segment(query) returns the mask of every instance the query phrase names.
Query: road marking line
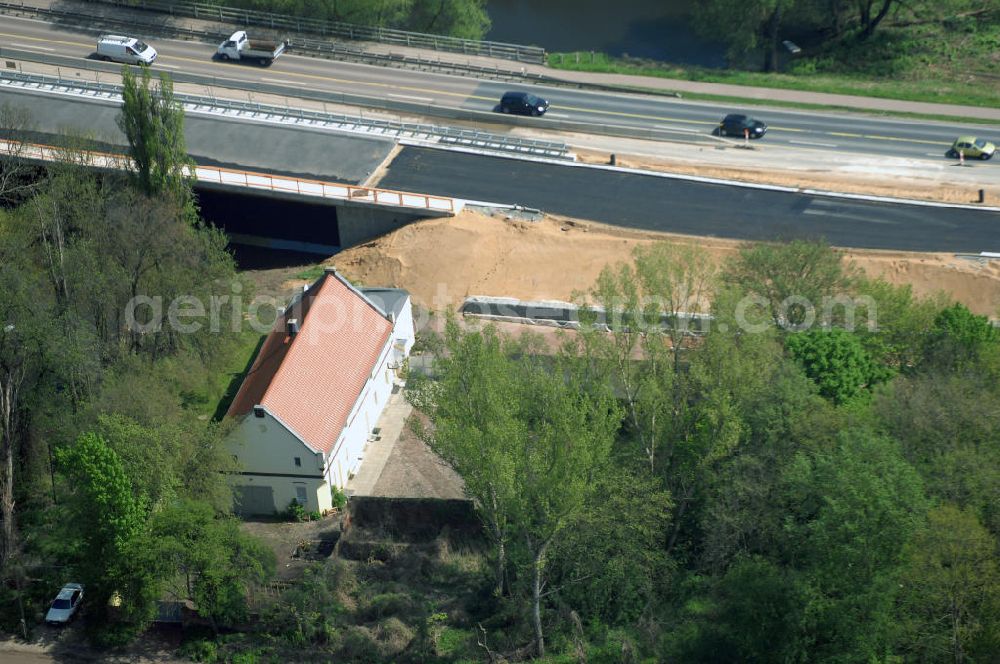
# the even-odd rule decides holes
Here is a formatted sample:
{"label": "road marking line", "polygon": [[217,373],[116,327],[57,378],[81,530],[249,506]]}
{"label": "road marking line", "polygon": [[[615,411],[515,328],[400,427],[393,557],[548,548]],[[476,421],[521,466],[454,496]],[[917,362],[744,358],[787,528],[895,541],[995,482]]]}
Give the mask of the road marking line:
{"label": "road marking line", "polygon": [[11,42],[11,46],[52,52],[56,49],[51,48],[33,45],[29,45],[15,42]]}
{"label": "road marking line", "polygon": [[571,117],[567,114],[559,113],[547,112],[546,115],[548,117],[564,118],[568,118]]}
{"label": "road marking line", "polygon": [[653,124],[654,128],[686,133],[702,133],[697,130],[693,129],[677,127],[671,125]]}
{"label": "road marking line", "polygon": [[405,95],[399,94],[387,93],[387,97],[417,101],[426,103],[430,103],[434,100],[432,98],[415,96],[411,95]]}
{"label": "road marking line", "polygon": [[[495,102],[495,97],[489,96],[473,95],[443,90],[430,90],[418,87],[352,79],[343,79],[300,72],[288,72],[289,76],[300,79],[315,79],[327,82],[386,88],[426,93],[431,91],[440,96],[455,97]],[[648,114],[607,111],[575,107],[567,107],[560,105],[562,109],[584,113],[615,116],[658,121],[665,121],[709,127],[717,127],[717,122],[666,117]],[[879,136],[837,132],[827,132],[827,135],[855,138],[865,138],[937,145],[944,145],[937,141]],[[31,37],[19,34],[0,32],[0,37],[7,37],[32,42],[52,43],[77,47],[85,46],[79,42]],[[205,64],[205,60],[181,56],[166,56],[175,61],[195,63],[201,65]],[[810,130],[788,127],[770,127],[769,131],[805,132]],[[271,79],[262,77],[260,80],[292,86],[296,85],[294,81]],[[300,59],[306,57],[290,54],[290,59]],[[253,82],[233,77],[234,82]],[[34,47],[52,51],[47,47]],[[86,46],[90,47],[93,42],[87,42]]]}
{"label": "road marking line", "polygon": [[180,67],[176,65],[172,65],[163,63],[156,63],[157,68],[158,67],[174,69],[180,69]]}
{"label": "road marking line", "polygon": [[846,219],[868,223],[887,225],[898,225],[898,222],[890,220],[880,219],[855,214],[833,211],[805,209],[802,214],[816,216],[823,216]]}
{"label": "road marking line", "polygon": [[835,144],[826,143],[805,141],[789,140],[788,142],[793,144],[834,148],[839,147]]}
{"label": "road marking line", "polygon": [[286,85],[295,85],[295,82],[285,79],[278,79],[263,77],[262,76],[260,80],[267,82],[276,83]]}

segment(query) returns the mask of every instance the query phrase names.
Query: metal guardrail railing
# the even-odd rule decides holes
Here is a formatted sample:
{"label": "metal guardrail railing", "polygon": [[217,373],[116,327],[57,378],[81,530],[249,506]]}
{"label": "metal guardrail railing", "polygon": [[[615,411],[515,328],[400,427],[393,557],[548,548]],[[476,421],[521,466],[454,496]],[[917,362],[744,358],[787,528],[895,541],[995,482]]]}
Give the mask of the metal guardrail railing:
{"label": "metal guardrail railing", "polygon": [[241,9],[183,0],[176,1],[160,0],[88,0],[88,1],[190,17],[198,19],[213,20],[243,25],[314,33],[347,40],[370,41],[473,55],[493,57],[531,63],[542,64],[545,59],[545,50],[539,47],[466,39],[385,28],[358,25],[342,22],[276,14],[246,9]]}
{"label": "metal guardrail railing", "polygon": [[[210,166],[197,165],[192,173],[188,171],[199,183],[225,185],[360,203],[419,209],[446,214],[455,214],[460,208],[459,202],[452,198],[354,185]],[[21,159],[40,161],[58,161],[66,157],[67,149],[55,146],[0,139],[0,156],[12,156]],[[73,150],[84,158],[80,162],[98,168],[113,169],[124,169],[127,158],[121,155],[91,150]]]}
{"label": "metal guardrail railing", "polygon": [[[312,110],[283,107],[255,102],[222,99],[206,96],[175,92],[174,98],[190,110],[241,116],[251,115],[265,120],[286,119],[298,124],[399,138],[499,152],[562,158],[568,157],[568,147],[563,143],[551,142],[420,123],[409,123],[371,118],[363,118]],[[123,95],[121,85],[9,71],[0,71],[0,79],[27,88],[53,91],[58,90],[117,100]]]}
{"label": "metal guardrail railing", "polygon": [[[567,82],[538,73],[482,66],[458,62],[392,53],[377,53],[335,41],[297,37],[289,40],[289,45],[296,53],[339,60],[390,67],[409,68],[424,71],[462,75],[472,74],[481,77],[496,80],[563,85]],[[134,35],[139,31],[148,31],[140,35],[148,39],[157,36],[175,36],[213,43],[217,43],[227,38],[232,33],[215,30],[201,30],[180,25],[166,25],[152,21],[145,22],[130,18],[86,15],[78,12],[27,5],[20,2],[0,2],[0,11],[27,14],[56,20],[71,21],[80,24],[99,24],[102,31],[121,28]],[[578,83],[572,87],[581,87]]]}

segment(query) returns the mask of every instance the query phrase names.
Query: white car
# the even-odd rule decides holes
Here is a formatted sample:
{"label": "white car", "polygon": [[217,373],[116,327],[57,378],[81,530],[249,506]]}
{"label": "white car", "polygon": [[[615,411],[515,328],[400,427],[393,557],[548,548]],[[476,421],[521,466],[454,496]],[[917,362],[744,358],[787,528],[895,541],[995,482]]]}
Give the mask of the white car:
{"label": "white car", "polygon": [[73,583],[66,583],[60,591],[47,612],[45,618],[46,623],[53,625],[63,625],[68,623],[76,614],[83,599],[84,589],[81,584]]}
{"label": "white car", "polygon": [[152,47],[137,39],[125,36],[111,35],[103,35],[98,39],[96,52],[99,59],[106,61],[113,61],[136,65],[151,65],[157,57],[157,51]]}

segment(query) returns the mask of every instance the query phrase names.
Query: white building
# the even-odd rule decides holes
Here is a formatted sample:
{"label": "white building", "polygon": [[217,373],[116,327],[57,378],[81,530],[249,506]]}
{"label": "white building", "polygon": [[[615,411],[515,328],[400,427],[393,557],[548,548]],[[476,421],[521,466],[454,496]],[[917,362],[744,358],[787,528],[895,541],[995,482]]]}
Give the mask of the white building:
{"label": "white building", "polygon": [[357,289],[331,268],[293,300],[263,343],[227,414],[239,420],[228,442],[242,469],[235,482],[237,510],[244,514],[268,514],[286,509],[294,498],[308,511],[322,511],[332,506],[331,487],[343,487],[362,461],[364,449],[397,381],[399,371],[415,340],[410,298],[406,291],[395,289]]}

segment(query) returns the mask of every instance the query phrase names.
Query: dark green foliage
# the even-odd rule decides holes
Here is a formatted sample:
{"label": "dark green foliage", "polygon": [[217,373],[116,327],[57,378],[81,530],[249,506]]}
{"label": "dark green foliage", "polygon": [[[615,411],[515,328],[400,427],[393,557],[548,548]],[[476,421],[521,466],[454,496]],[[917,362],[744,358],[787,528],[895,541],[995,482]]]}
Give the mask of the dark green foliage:
{"label": "dark green foliage", "polygon": [[354,23],[364,25],[400,29],[472,39],[481,39],[489,29],[490,23],[485,0],[380,0],[376,2],[369,0],[226,0],[222,4],[284,14]]}
{"label": "dark green foliage", "polygon": [[972,314],[964,305],[957,303],[940,311],[934,320],[925,351],[925,361],[935,366],[946,368],[966,368],[980,361],[986,353],[995,353],[1000,345],[1000,329],[992,325],[987,317]]}
{"label": "dark green foliage", "polygon": [[858,338],[851,333],[839,328],[809,330],[788,336],[785,341],[786,346],[793,356],[802,366],[807,376],[817,384],[820,394],[839,404],[843,404],[860,395],[865,387],[870,388],[873,383],[885,377],[872,362]]}
{"label": "dark green foliage", "polygon": [[[61,470],[68,480],[69,533],[76,546],[68,549],[74,568],[88,591],[88,607],[99,642],[116,643],[126,640],[147,626],[152,617],[153,603],[158,593],[157,561],[148,550],[150,540],[147,529],[147,503],[143,494],[136,495],[118,456],[98,435],[84,434],[72,446],[60,450],[57,456]],[[119,609],[113,617],[108,613],[109,602]]]}
{"label": "dark green foliage", "polygon": [[982,526],[972,511],[964,511],[947,504],[929,511],[927,525],[912,541],[906,551],[907,562],[901,581],[901,614],[903,620],[899,627],[902,650],[917,661],[989,661],[1000,651],[1000,573],[998,569],[996,540]]}
{"label": "dark green foliage", "polygon": [[694,614],[693,630],[686,635],[681,633],[677,644],[670,647],[681,662],[730,662],[734,661],[788,663],[810,661],[807,656],[808,640],[805,589],[799,586],[796,574],[764,558],[755,557],[737,562],[714,585],[708,597],[692,601],[687,609]]}
{"label": "dark green foliage", "polygon": [[671,505],[669,494],[663,490],[658,480],[613,467],[598,479],[597,490],[588,508],[563,541],[558,544],[552,557],[551,585],[558,589],[558,602],[602,623],[614,625],[637,620],[660,593],[668,587],[673,565],[664,551]]}
{"label": "dark green foliage", "polygon": [[163,196],[172,200],[181,208],[191,203],[190,179],[193,175],[184,171],[194,165],[186,151],[183,125],[184,115],[182,107],[174,100],[172,81],[166,73],[160,73],[158,86],[152,86],[150,68],[141,66],[138,78],[131,67],[122,66],[123,107],[117,123],[129,142],[134,177],[138,189],[149,196]]}
{"label": "dark green foliage", "polygon": [[921,524],[927,507],[920,476],[903,458],[895,441],[857,429],[840,434],[832,448],[797,454],[783,477],[785,519],[780,553],[802,576],[802,584],[807,600],[805,612],[809,617],[811,636],[810,661],[866,661],[891,652],[894,620],[894,599],[897,594],[903,547]]}

